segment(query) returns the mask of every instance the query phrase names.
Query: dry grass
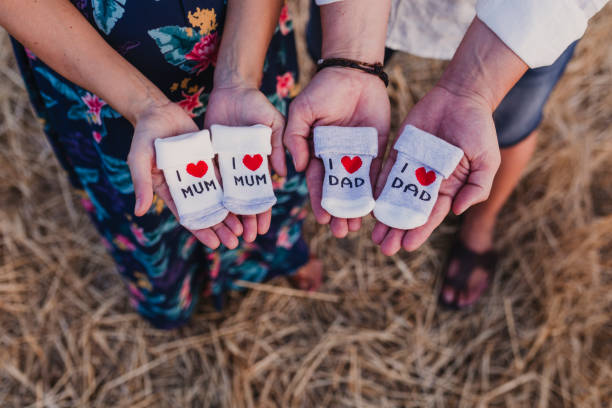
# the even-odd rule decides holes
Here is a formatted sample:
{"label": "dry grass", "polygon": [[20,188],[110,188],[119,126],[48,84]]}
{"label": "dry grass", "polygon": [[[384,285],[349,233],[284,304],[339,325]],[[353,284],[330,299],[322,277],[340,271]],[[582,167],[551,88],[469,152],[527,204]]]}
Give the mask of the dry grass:
{"label": "dry grass", "polygon": [[[420,251],[385,258],[369,240],[370,225],[343,241],[332,238],[327,229],[307,223],[312,250],[325,261],[327,277],[322,296],[311,299],[296,296],[281,279],[236,296],[221,314],[202,304],[189,327],[171,333],[154,330],[138,317],[127,304],[124,287],[51,152],[30,109],[5,36],[0,41],[0,353],[0,407],[177,407],[206,406],[229,407],[275,406],[466,407],[603,407],[612,405],[612,137],[612,55],[610,49],[612,5],[595,19],[547,110],[540,147],[525,178],[502,214],[497,243],[503,258],[490,293],[473,311],[457,313],[440,311],[435,302],[436,278],[457,223],[449,219]],[[439,63],[401,56],[393,60],[395,122],[432,84],[442,68]]]}

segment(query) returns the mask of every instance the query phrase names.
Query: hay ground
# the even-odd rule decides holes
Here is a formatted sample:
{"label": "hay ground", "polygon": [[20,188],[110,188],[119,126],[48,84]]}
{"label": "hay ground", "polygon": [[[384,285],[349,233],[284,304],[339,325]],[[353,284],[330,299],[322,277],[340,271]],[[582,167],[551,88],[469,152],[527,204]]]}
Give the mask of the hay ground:
{"label": "hay ground", "polygon": [[[608,6],[592,23],[546,111],[539,149],[523,180],[501,216],[497,245],[504,257],[489,294],[473,310],[457,313],[440,310],[436,304],[437,276],[458,223],[450,217],[421,250],[385,258],[369,240],[372,223],[343,241],[334,239],[325,228],[308,221],[307,228],[312,249],[326,264],[326,281],[321,291],[330,296],[311,300],[292,295],[282,278],[232,298],[229,308],[218,314],[209,304],[202,304],[188,327],[172,332],[155,331],[129,308],[123,284],[56,161],[32,113],[4,33],[0,42],[0,407],[292,407],[396,407],[612,407],[612,140],[610,128],[612,121],[612,6]],[[394,124],[434,83],[444,64],[400,55],[392,61]],[[293,1],[297,28],[303,28],[305,0]]]}

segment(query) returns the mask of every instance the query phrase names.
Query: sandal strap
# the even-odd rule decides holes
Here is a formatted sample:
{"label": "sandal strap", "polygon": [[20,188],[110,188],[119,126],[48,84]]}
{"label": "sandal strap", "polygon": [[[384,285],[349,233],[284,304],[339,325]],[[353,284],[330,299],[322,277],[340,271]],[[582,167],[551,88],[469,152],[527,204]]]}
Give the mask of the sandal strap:
{"label": "sandal strap", "polygon": [[468,248],[458,239],[452,249],[448,265],[454,260],[459,261],[459,271],[453,276],[445,276],[444,284],[453,287],[456,292],[463,292],[467,287],[469,279],[476,268],[480,267],[487,273],[489,282],[491,280],[495,271],[497,262],[497,254],[495,250],[490,250],[484,253],[480,254]]}

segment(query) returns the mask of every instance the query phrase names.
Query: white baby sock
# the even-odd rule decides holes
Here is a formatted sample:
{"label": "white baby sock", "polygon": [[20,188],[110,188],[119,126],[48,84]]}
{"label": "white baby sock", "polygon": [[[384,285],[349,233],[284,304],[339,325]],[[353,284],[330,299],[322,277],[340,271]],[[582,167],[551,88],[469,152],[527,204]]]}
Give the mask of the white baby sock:
{"label": "white baby sock", "polygon": [[223,221],[228,214],[222,203],[223,197],[223,192],[220,184],[216,178],[212,160],[214,156],[208,129],[201,131],[167,138],[155,139],[155,146],[157,167],[163,171],[168,186],[179,215],[179,220],[182,225],[192,230],[197,230],[210,227]]}
{"label": "white baby sock", "polygon": [[450,176],[463,156],[462,150],[431,134],[408,124],[393,147],[398,151],[397,159],[389,175],[382,193],[375,203],[374,216],[381,222],[391,227],[405,230],[418,227],[426,223],[436,201],[441,182]]}
{"label": "white baby sock", "polygon": [[377,155],[378,146],[377,129],[369,127],[355,127],[319,126],[314,128],[314,143],[315,155],[322,159],[325,169],[325,176],[323,184],[321,205],[330,215],[341,218],[356,218],[365,216],[371,212],[375,204],[372,194],[372,188],[369,173],[372,159]]}
{"label": "white baby sock", "polygon": [[259,214],[271,208],[276,202],[270,174],[267,156],[271,154],[271,128],[263,125],[258,125],[243,127],[234,127],[218,125],[211,125],[213,148],[219,154],[218,161],[225,192],[223,200],[224,207],[236,214],[245,215]]}

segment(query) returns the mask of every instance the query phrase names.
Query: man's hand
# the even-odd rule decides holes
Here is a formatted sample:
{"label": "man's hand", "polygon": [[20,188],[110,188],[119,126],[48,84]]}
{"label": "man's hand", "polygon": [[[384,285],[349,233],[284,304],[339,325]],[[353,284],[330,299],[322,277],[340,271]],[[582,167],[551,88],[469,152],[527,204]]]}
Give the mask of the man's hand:
{"label": "man's hand", "polygon": [[[198,128],[191,118],[178,106],[169,102],[163,105],[153,105],[142,112],[135,121],[135,130],[129,155],[127,160],[132,177],[136,199],[135,214],[140,217],[145,214],[151,205],[154,191],[162,199],[176,217],[177,212],[162,171],[155,166],[154,139],[168,137],[198,131]],[[191,231],[197,239],[210,248],[215,249],[222,243],[232,249],[238,246],[238,238],[242,233],[243,229],[241,223],[234,215],[230,214],[223,222],[210,228],[195,231]]]}
{"label": "man's hand", "polygon": [[[205,128],[210,128],[211,125],[216,124],[231,126],[246,126],[260,124],[270,127],[272,131],[272,147],[271,164],[276,173],[282,176],[286,175],[285,152],[282,142],[282,138],[285,122],[283,115],[269,102],[265,95],[257,89],[244,85],[234,85],[227,87],[214,88],[210,96],[205,119]],[[271,219],[271,208],[264,213],[256,215],[244,215],[240,217],[244,230],[243,239],[248,242],[254,241],[258,234],[264,234],[269,230]]]}
{"label": "man's hand", "polygon": [[[410,124],[437,136],[462,149],[465,155],[452,176],[441,184],[439,196],[427,223],[419,228],[409,231],[391,229],[378,222],[372,234],[373,242],[380,244],[383,252],[389,255],[396,253],[401,247],[407,250],[413,250],[419,247],[442,221],[451,208],[457,214],[461,214],[471,206],[488,198],[495,174],[500,164],[500,156],[492,114],[502,99],[527,70],[527,65],[484,24],[479,19],[475,18],[439,82],[409,113],[403,125]],[[393,150],[377,182],[376,194],[380,194],[397,154]]]}
{"label": "man's hand", "polygon": [[379,157],[373,160],[370,174],[371,180],[375,180],[380,169],[382,156],[389,132],[390,112],[390,104],[384,84],[378,77],[352,69],[331,67],[318,72],[310,83],[290,105],[288,123],[285,132],[284,141],[292,156],[297,170],[302,172],[305,168],[311,204],[316,220],[321,224],[331,223],[332,234],[339,238],[346,236],[349,231],[357,231],[361,225],[361,219],[342,219],[333,217],[321,207],[321,199],[324,170],[322,162],[318,159],[312,157],[309,141],[312,127],[329,125],[346,126],[367,126],[376,128],[379,135]]}
{"label": "man's hand", "polygon": [[[437,86],[426,95],[410,112],[402,125],[402,129],[409,124],[435,135],[462,149],[465,155],[452,175],[441,183],[438,199],[427,223],[419,228],[407,231],[392,229],[381,223],[377,223],[372,234],[373,241],[380,246],[384,254],[393,255],[402,248],[409,251],[417,249],[443,220],[451,208],[455,214],[460,214],[474,204],[486,200],[490,192],[493,180],[500,163],[500,154],[490,105],[477,95],[457,95],[442,86]],[[384,165],[376,185],[375,198],[381,193],[398,153],[393,149]]]}

